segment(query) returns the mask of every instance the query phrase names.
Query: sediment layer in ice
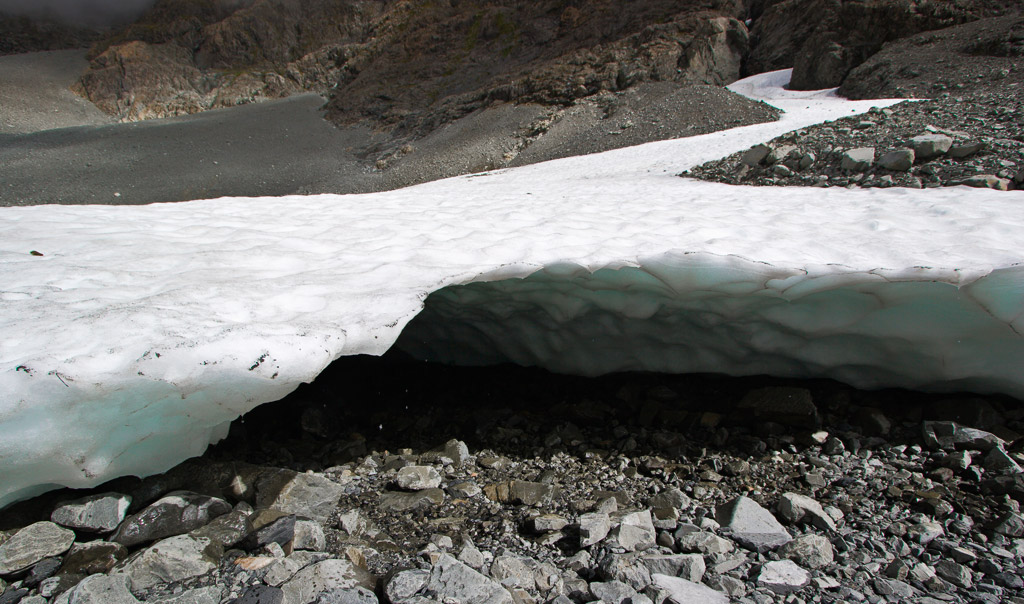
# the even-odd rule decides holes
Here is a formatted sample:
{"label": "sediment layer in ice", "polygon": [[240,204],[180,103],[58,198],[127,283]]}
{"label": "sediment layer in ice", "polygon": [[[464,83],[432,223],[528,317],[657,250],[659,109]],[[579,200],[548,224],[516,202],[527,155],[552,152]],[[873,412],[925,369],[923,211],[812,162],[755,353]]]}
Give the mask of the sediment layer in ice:
{"label": "sediment layer in ice", "polygon": [[227,422],[262,402],[279,399],[341,355],[381,353],[391,347],[431,293],[430,310],[402,342],[421,354],[473,361],[508,359],[588,374],[619,369],[828,375],[866,386],[963,387],[1024,397],[1023,318],[1024,194],[957,188],[921,191],[745,188],[681,179],[679,171],[802,126],[863,111],[882,102],[846,102],[827,92],[794,94],[780,89],[786,74],[769,74],[736,84],[737,91],[767,99],[787,111],[781,122],[420,185],[403,190],[366,195],[211,200],[139,207],[49,206],[0,209],[0,505],[58,485],[91,486],[120,475],[156,473],[200,452],[225,432]]}

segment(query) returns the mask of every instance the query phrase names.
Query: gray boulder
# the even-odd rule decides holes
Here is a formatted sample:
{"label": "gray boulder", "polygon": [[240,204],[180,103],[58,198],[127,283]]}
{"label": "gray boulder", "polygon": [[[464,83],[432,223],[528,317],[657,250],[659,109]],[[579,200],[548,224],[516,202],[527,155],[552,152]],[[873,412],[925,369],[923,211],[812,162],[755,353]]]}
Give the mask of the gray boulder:
{"label": "gray boulder", "polygon": [[650,598],[640,593],[625,583],[618,581],[612,581],[608,582],[594,582],[589,584],[589,590],[591,595],[602,602],[609,604],[653,604]]}
{"label": "gray boulder", "polygon": [[670,555],[655,555],[645,556],[642,561],[652,575],[659,574],[683,578],[700,584],[706,571],[706,564],[702,554],[672,554]]}
{"label": "gray boulder", "polygon": [[349,590],[361,587],[372,590],[374,583],[372,575],[366,570],[356,566],[347,560],[339,559],[329,559],[308,566],[297,573],[281,587],[283,595],[283,604],[307,604],[312,602],[325,592],[338,589]]}
{"label": "gray boulder", "polygon": [[757,578],[758,585],[765,587],[779,594],[789,594],[800,590],[810,584],[811,580],[809,573],[790,560],[771,561],[764,564]]}
{"label": "gray boulder", "polygon": [[94,541],[83,543],[75,543],[64,558],[63,564],[60,569],[60,574],[70,574],[89,575],[108,572],[119,562],[127,557],[128,549],[119,543],[103,541]]}
{"label": "gray boulder", "polygon": [[384,582],[384,594],[392,604],[402,604],[417,595],[421,590],[425,588],[430,578],[430,572],[425,570],[411,569],[392,573]]}
{"label": "gray boulder", "polygon": [[26,569],[44,559],[62,554],[71,547],[75,539],[75,532],[65,529],[52,522],[42,521],[30,525],[19,530],[9,539],[0,546],[0,575],[16,573]]}
{"label": "gray boulder", "polygon": [[130,516],[124,520],[110,539],[128,547],[186,533],[204,526],[216,517],[226,514],[232,510],[232,506],[222,499],[185,491],[179,491],[168,494],[139,512]]}
{"label": "gray boulder", "polygon": [[513,599],[510,593],[497,582],[476,571],[449,555],[442,554],[432,568],[424,594],[439,601],[450,599],[462,602],[472,602],[476,604],[513,604]]}
{"label": "gray boulder", "polygon": [[741,156],[740,160],[742,164],[752,167],[754,167],[764,162],[772,151],[770,146],[763,144],[758,144],[749,149]]}
{"label": "gray boulder", "polygon": [[655,545],[656,533],[651,514],[649,510],[627,513],[618,518],[619,525],[614,532],[614,540],[621,547],[629,552],[645,550]]}
{"label": "gray boulder", "polygon": [[379,504],[382,509],[398,512],[426,508],[443,503],[444,499],[444,491],[438,488],[410,492],[384,491],[379,495]]}
{"label": "gray boulder", "polygon": [[744,496],[740,496],[716,508],[716,519],[731,538],[747,548],[755,551],[762,552],[774,549],[792,540],[791,536],[769,511],[763,508],[754,501]]}
{"label": "gray boulder", "polygon": [[682,578],[658,574],[653,574],[652,578],[653,586],[666,596],[666,601],[675,604],[725,604],[729,603],[729,597],[722,593],[699,583],[692,582]]}
{"label": "gray boulder", "polygon": [[147,602],[153,602],[157,604],[220,604],[223,594],[223,589],[219,586],[210,586],[208,587],[198,588],[185,591],[178,595],[150,600]]}
{"label": "gray boulder", "polygon": [[869,169],[875,161],[875,150],[872,146],[847,150],[842,156],[840,163],[840,168],[847,171],[856,172],[863,172]]}
{"label": "gray boulder", "polygon": [[907,171],[911,169],[915,160],[915,152],[911,149],[900,149],[884,154],[878,161],[879,166],[886,169],[896,171]]}
{"label": "gray boulder", "polygon": [[138,592],[158,584],[178,581],[202,575],[215,569],[217,560],[206,551],[210,544],[209,539],[192,537],[187,535],[179,535],[162,540],[152,545],[113,572],[127,576],[132,592]]}
{"label": "gray boulder", "polygon": [[833,520],[824,510],[820,504],[813,498],[791,492],[784,493],[778,504],[779,515],[788,522],[795,523],[807,522],[823,530],[836,531],[837,528]]}
{"label": "gray boulder", "polygon": [[[121,575],[108,575],[97,574],[88,577],[82,581],[70,591],[64,594],[70,604],[135,604],[140,601],[130,593],[128,578]],[[62,598],[57,598],[58,603]]]}
{"label": "gray boulder", "polygon": [[797,537],[792,541],[780,547],[778,553],[780,557],[792,560],[801,566],[812,569],[818,569],[833,563],[834,559],[834,551],[832,545],[828,539],[822,536],[813,534],[805,534]]}
{"label": "gray boulder", "polygon": [[953,140],[951,137],[941,134],[931,133],[928,133],[912,137],[909,142],[918,160],[926,160],[946,154],[952,146]]}
{"label": "gray boulder", "polygon": [[701,531],[687,533],[677,531],[676,536],[676,543],[680,550],[684,552],[698,552],[707,555],[728,553],[734,550],[734,545],[729,541],[709,532]]}
{"label": "gray boulder", "polygon": [[354,588],[335,588],[321,593],[312,604],[378,604],[378,600],[375,594],[371,591],[362,587]]}
{"label": "gray boulder", "polygon": [[441,483],[441,477],[437,471],[431,466],[407,466],[400,469],[397,474],[396,483],[402,489],[419,491],[420,490],[437,488]]}
{"label": "gray boulder", "polygon": [[286,513],[314,520],[322,524],[326,523],[344,492],[343,486],[320,474],[310,473],[298,473],[288,470],[281,470],[263,477],[257,484],[256,508],[271,508]]}
{"label": "gray boulder", "polygon": [[595,512],[581,515],[579,518],[579,524],[580,546],[582,548],[596,544],[605,538],[611,529],[611,522],[608,514],[604,513]]}
{"label": "gray boulder", "polygon": [[84,531],[107,532],[117,528],[124,518],[131,502],[131,496],[115,493],[104,493],[89,496],[64,503],[57,507],[51,514],[51,521],[63,526]]}

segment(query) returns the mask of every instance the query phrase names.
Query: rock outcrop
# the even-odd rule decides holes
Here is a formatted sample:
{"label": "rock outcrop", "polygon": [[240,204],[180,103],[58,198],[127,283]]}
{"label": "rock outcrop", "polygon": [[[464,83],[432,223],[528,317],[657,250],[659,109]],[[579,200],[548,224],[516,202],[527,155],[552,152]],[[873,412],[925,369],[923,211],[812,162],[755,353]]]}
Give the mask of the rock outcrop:
{"label": "rock outcrop", "polygon": [[623,90],[643,81],[666,81],[720,85],[737,79],[749,43],[740,0],[697,0],[682,4],[665,0],[641,0],[623,10],[617,3],[595,0],[568,7],[559,2],[418,3],[378,1],[341,4],[324,0],[220,0],[204,3],[163,0],[137,22],[95,46],[91,65],[74,89],[122,122],[185,114],[312,91],[328,97],[328,118],[343,125],[369,120],[372,126],[418,137],[475,110],[504,101],[564,105],[599,92]]}
{"label": "rock outcrop", "polygon": [[868,0],[861,2],[849,2],[837,0],[777,0],[768,4],[751,27],[752,49],[746,65],[746,73],[757,73],[790,67],[794,68],[791,87],[798,90],[813,90],[839,86],[849,72],[880,50],[885,43],[919,33],[1005,13],[1014,9],[1014,3],[1004,1],[960,0],[953,2],[920,2],[912,0]]}

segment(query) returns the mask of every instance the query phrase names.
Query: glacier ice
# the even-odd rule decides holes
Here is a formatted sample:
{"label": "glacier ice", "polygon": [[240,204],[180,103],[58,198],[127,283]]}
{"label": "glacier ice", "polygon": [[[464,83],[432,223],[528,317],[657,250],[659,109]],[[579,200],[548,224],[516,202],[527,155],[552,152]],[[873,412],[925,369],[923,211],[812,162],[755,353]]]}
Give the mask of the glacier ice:
{"label": "glacier ice", "polygon": [[262,402],[280,399],[340,355],[381,354],[395,343],[425,357],[481,363],[502,358],[585,374],[624,369],[830,376],[863,386],[910,386],[936,390],[962,388],[1024,397],[1024,267],[1024,193],[957,188],[919,191],[897,189],[841,190],[736,187],[677,178],[681,170],[804,126],[866,110],[882,101],[850,102],[826,92],[785,92],[784,72],[738,82],[733,89],[786,110],[781,122],[429,183],[397,191],[364,195],[209,200],[147,206],[43,206],[0,209],[0,506],[56,486],[91,486],[120,475],[146,475],[166,470],[224,435],[229,421]]}

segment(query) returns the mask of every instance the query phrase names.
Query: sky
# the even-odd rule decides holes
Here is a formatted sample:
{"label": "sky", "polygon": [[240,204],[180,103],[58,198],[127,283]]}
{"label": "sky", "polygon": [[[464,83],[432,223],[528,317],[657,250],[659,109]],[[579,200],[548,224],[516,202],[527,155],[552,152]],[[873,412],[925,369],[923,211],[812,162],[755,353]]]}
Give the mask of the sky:
{"label": "sky", "polygon": [[55,15],[65,22],[84,25],[109,25],[128,20],[136,16],[154,4],[156,0],[0,0],[0,12],[29,15],[50,14]]}

